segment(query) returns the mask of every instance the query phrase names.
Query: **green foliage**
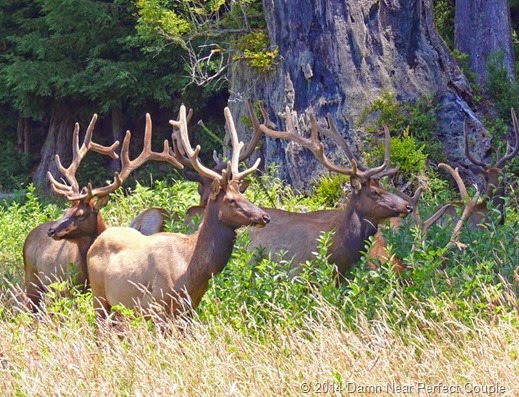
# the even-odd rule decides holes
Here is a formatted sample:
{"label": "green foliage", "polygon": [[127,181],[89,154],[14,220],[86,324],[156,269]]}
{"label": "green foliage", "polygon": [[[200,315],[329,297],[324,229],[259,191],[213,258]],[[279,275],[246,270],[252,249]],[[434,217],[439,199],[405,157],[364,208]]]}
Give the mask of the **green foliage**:
{"label": "green foliage", "polygon": [[344,194],[344,188],[345,184],[349,183],[349,177],[345,175],[341,174],[331,174],[321,178],[314,189],[314,193],[317,197],[322,199],[322,204],[327,207],[332,207],[336,206],[339,201],[343,198]]}
{"label": "green foliage", "polygon": [[235,56],[235,59],[241,59],[245,60],[253,67],[260,71],[267,72],[274,70],[279,58],[279,50],[276,46],[273,50],[269,50],[270,42],[267,34],[263,31],[256,31],[251,33],[243,35],[237,39],[234,45],[241,55]]}
{"label": "green foliage", "polygon": [[[409,175],[423,173],[426,168],[426,164],[428,156],[425,152],[425,143],[421,143],[414,137],[410,135],[409,126],[403,133],[402,135],[391,138],[391,159],[393,163],[400,165],[400,170]],[[378,148],[379,153],[378,157],[383,158],[385,147],[380,145]]]}
{"label": "green foliage", "polygon": [[27,185],[29,181],[30,165],[30,157],[26,154],[20,153],[12,142],[6,141],[0,148],[0,170],[3,170],[0,174],[0,192],[17,190]]}
{"label": "green foliage", "polygon": [[497,52],[489,56],[487,63],[488,73],[488,87],[490,95],[495,102],[499,117],[508,122],[511,121],[510,109],[512,108],[519,109],[519,84],[516,80],[512,80],[507,69],[504,67],[504,56],[502,52]]}
{"label": "green foliage", "polygon": [[[519,323],[515,311],[518,287],[514,280],[519,254],[517,243],[518,213],[510,198],[507,221],[503,226],[490,223],[482,230],[463,229],[460,240],[468,246],[464,251],[444,249],[452,232],[452,225],[435,225],[424,237],[408,218],[399,230],[385,233],[390,254],[394,253],[413,270],[400,275],[394,274],[389,263],[381,263],[378,270],[370,270],[364,257],[340,287],[336,285],[334,266],[327,262],[332,233],[325,233],[320,237],[313,261],[304,264],[298,274],[290,270],[290,258],[266,257],[261,251],[249,252],[247,234],[240,235],[228,265],[221,274],[215,277],[197,312],[200,321],[204,324],[219,322],[230,324],[239,332],[266,344],[270,329],[299,333],[310,322],[331,320],[322,318],[323,304],[332,306],[342,327],[354,327],[360,321],[385,321],[397,334],[424,322],[439,323],[453,315],[463,326],[470,327],[479,320],[492,321],[499,319]],[[0,293],[12,285],[20,285],[23,274],[21,253],[24,240],[30,229],[41,222],[58,217],[63,209],[40,201],[31,185],[24,203],[14,203],[0,208],[0,276]],[[118,190],[102,213],[108,226],[126,224],[142,209],[156,206],[163,207],[182,215],[188,207],[198,201],[195,184],[187,182],[156,182],[153,189],[138,185],[128,194]],[[246,194],[257,204],[267,203],[272,199],[284,208],[314,207],[322,198],[296,196],[274,177],[267,175],[260,180],[253,180]],[[64,286],[56,283],[45,299],[46,308],[56,320],[66,322],[71,313],[79,312],[86,317],[88,326],[93,326],[93,314],[90,295],[73,289],[72,296],[63,296],[60,292]],[[448,192],[443,181],[434,179],[432,192],[420,201],[420,214],[424,220],[442,203]],[[150,325],[137,314],[121,308],[120,312],[129,317],[131,328]],[[0,313],[4,321],[9,321],[9,314],[5,311]],[[171,225],[172,230],[182,230],[174,220]],[[259,187],[265,184],[268,195]],[[31,321],[17,317],[17,321]]]}
{"label": "green foliage", "polygon": [[[434,138],[434,132],[437,128],[436,109],[436,104],[434,98],[426,96],[420,98],[413,103],[401,103],[396,99],[396,95],[391,92],[385,92],[369,106],[364,109],[357,125],[365,125],[367,130],[373,132],[380,129],[383,125],[387,125],[393,136],[396,135],[403,139],[393,141],[396,145],[400,146],[403,151],[406,147],[410,149],[415,148],[419,150],[416,157],[430,156],[438,161],[442,161],[444,156],[441,144],[438,140]],[[417,158],[408,161],[404,160],[407,164],[409,169],[424,163]],[[397,159],[393,155],[394,149],[392,145],[392,160]],[[402,159],[406,156],[402,151]],[[415,170],[424,170],[415,167]]]}
{"label": "green foliage", "polygon": [[454,12],[455,10],[454,5],[454,1],[450,0],[436,0],[433,2],[434,6],[434,19],[436,27],[438,31],[447,44],[450,49],[454,49]]}

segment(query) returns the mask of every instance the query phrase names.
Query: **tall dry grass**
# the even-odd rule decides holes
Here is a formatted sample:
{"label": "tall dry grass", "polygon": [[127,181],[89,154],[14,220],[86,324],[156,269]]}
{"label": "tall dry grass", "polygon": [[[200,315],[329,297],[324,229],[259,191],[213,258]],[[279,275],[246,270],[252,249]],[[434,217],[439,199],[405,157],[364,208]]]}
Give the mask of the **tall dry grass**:
{"label": "tall dry grass", "polygon": [[[361,317],[353,327],[342,323],[336,310],[325,303],[321,303],[318,316],[301,327],[290,329],[275,326],[265,331],[261,339],[254,333],[246,335],[217,318],[204,322],[197,318],[186,328],[170,323],[160,330],[145,323],[126,320],[124,333],[105,326],[94,326],[90,312],[81,309],[43,315],[38,321],[12,310],[4,311],[0,329],[0,387],[4,396],[98,396],[287,396],[314,395],[407,395],[434,396],[451,394],[519,396],[519,330],[513,321],[507,322],[502,319],[494,323],[476,321],[469,327],[458,321],[442,308],[442,322],[434,322],[422,316],[419,310],[412,314],[413,321],[397,329],[388,325],[383,318],[390,313],[381,313],[378,321],[369,321]],[[452,393],[443,393],[449,386]]]}

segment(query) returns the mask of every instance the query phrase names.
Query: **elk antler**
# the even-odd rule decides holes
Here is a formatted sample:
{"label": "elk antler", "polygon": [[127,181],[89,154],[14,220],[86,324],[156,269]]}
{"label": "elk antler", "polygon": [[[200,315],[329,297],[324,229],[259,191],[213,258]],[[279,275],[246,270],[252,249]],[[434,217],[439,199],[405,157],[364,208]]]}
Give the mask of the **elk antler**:
{"label": "elk antler", "polygon": [[240,152],[244,145],[244,143],[238,140],[238,137],[233,118],[229,108],[227,106],[224,110],[224,114],[231,139],[232,149],[231,167],[232,173],[232,179],[238,181],[242,180],[245,176],[256,171],[262,159],[257,159],[253,166],[241,172],[239,172],[238,168],[241,157]]}
{"label": "elk antler", "polygon": [[418,203],[422,192],[422,188],[420,186],[411,197],[400,191],[395,192],[398,196],[402,198],[408,202],[413,206],[414,210],[411,215],[419,229],[421,231],[421,235],[424,236],[430,228],[435,223],[439,220],[452,205],[451,203],[446,204],[439,209],[425,221],[422,220],[419,214],[419,208]]}
{"label": "elk antler", "polygon": [[[328,114],[327,118],[329,127],[328,129],[319,126],[313,112],[309,112],[311,130],[310,138],[305,138],[297,132],[293,119],[296,115],[287,106],[285,111],[286,119],[286,131],[277,131],[264,125],[259,127],[262,132],[270,137],[293,141],[310,150],[323,165],[332,171],[351,176],[355,176],[363,180],[367,180],[375,175],[383,173],[389,165],[390,151],[390,135],[388,127],[384,125],[385,143],[385,155],[383,164],[377,167],[369,169],[359,164],[346,142],[336,130],[335,125]],[[324,145],[318,138],[319,132],[334,140],[345,152],[352,165],[351,168],[337,165],[330,161],[326,156],[324,152]],[[388,171],[383,174],[395,173],[395,170]]]}
{"label": "elk antler", "polygon": [[514,157],[519,153],[519,125],[516,114],[513,108],[511,110],[511,114],[513,125],[515,136],[515,144],[513,148],[508,141],[507,143],[507,148],[504,156],[496,162],[496,167],[502,168],[506,162],[510,160]]}
{"label": "elk antler", "polygon": [[499,159],[499,154],[496,163],[492,165],[488,165],[482,161],[476,158],[470,153],[469,146],[468,138],[467,119],[465,119],[464,124],[464,140],[465,154],[468,160],[478,167],[483,171],[491,168],[495,168],[502,169],[507,161],[508,161],[514,157],[519,153],[519,125],[516,114],[513,108],[511,110],[511,114],[514,131],[515,139],[515,144],[513,147],[508,141],[505,155]]}
{"label": "elk antler", "polygon": [[[178,160],[185,166],[191,166],[191,163],[185,152],[185,151],[181,142],[180,132],[179,128],[174,128],[171,136],[172,140],[173,151]],[[192,117],[193,109],[190,108],[186,116],[186,125],[188,125]],[[180,111],[177,117],[177,123],[180,118]]]}
{"label": "elk antler", "polygon": [[[61,184],[64,188],[58,187],[64,196],[70,201],[79,200],[83,200],[88,201],[95,197],[100,197],[108,195],[120,187],[132,172],[149,160],[165,161],[171,163],[182,170],[183,166],[172,153],[167,140],[164,141],[164,148],[162,152],[153,152],[151,149],[152,125],[151,117],[147,112],[146,117],[146,122],[143,152],[135,159],[130,161],[129,154],[129,149],[131,137],[131,132],[127,130],[123,143],[121,151],[121,171],[115,173],[114,181],[106,186],[93,189],[91,183],[87,183],[87,187],[80,192],[78,187],[75,191],[73,186],[69,186]],[[73,169],[75,173],[80,162],[88,150],[89,147],[93,150],[109,155],[114,158],[119,158],[114,152],[115,157],[111,154],[119,144],[117,140],[109,149],[96,144],[88,146],[83,150],[78,152],[82,155],[76,157],[78,158],[77,163]],[[48,174],[54,190],[56,182],[50,173]],[[89,133],[87,130],[88,137],[88,141],[85,139],[86,142],[90,142],[93,129],[93,124]],[[74,137],[74,145],[76,146],[77,141]]]}
{"label": "elk antler", "polygon": [[255,149],[262,135],[261,125],[269,126],[267,127],[275,128],[275,124],[270,121],[262,103],[260,103],[259,109],[262,115],[263,123],[260,124],[258,119],[253,104],[249,98],[247,101],[247,106],[252,126],[252,136],[250,142],[246,148],[240,156],[240,162],[248,159]]}
{"label": "elk antler", "polygon": [[186,109],[184,105],[181,105],[178,116],[178,120],[170,120],[169,122],[173,127],[177,129],[179,133],[178,137],[181,144],[179,146],[177,140],[178,151],[182,150],[188,158],[191,165],[200,175],[211,179],[222,180],[222,175],[204,166],[203,165],[198,157],[201,149],[199,144],[193,149],[189,140],[189,134],[187,126],[187,122]]}
{"label": "elk antler", "polygon": [[462,179],[459,174],[458,168],[454,169],[449,165],[444,163],[439,163],[438,167],[448,171],[457,183],[460,194],[465,205],[462,215],[454,227],[452,235],[447,247],[449,249],[456,245],[459,249],[465,248],[465,245],[459,242],[459,236],[462,228],[465,223],[470,217],[474,211],[478,200],[480,195],[478,190],[472,199],[471,199],[467,192],[466,187]]}
{"label": "elk antler", "polygon": [[97,119],[97,114],[94,114],[89,124],[81,147],[79,147],[79,123],[76,122],[73,134],[73,158],[68,168],[66,168],[62,165],[59,154],[55,154],[55,160],[59,171],[65,178],[69,184],[58,182],[49,171],[47,175],[50,182],[52,190],[57,194],[65,197],[69,200],[75,200],[75,197],[80,194],[79,184],[75,175],[81,162],[90,149],[91,150],[101,154],[107,155],[114,159],[120,158],[115,151],[119,145],[119,141],[114,142],[111,146],[103,146],[92,141],[93,132]]}
{"label": "elk antler", "polygon": [[224,113],[231,138],[232,148],[232,153],[231,162],[228,163],[227,169],[219,173],[204,166],[200,161],[198,156],[201,149],[198,144],[194,150],[189,140],[189,136],[186,119],[186,110],[183,104],[180,109],[178,121],[170,120],[170,124],[179,131],[183,149],[188,157],[193,168],[201,175],[205,177],[218,180],[221,184],[226,182],[229,177],[229,173],[232,173],[232,180],[238,181],[248,174],[254,172],[257,168],[261,160],[259,158],[253,166],[240,173],[238,169],[241,148],[244,146],[243,142],[238,142],[238,137],[229,108],[224,108]]}

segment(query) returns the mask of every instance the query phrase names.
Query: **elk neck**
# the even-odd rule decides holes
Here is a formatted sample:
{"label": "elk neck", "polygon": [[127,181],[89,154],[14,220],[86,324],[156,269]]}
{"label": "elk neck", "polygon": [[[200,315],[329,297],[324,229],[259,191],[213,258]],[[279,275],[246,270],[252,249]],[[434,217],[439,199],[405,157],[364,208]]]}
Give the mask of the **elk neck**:
{"label": "elk neck", "polygon": [[375,234],[377,230],[378,223],[368,219],[365,213],[362,209],[362,204],[360,201],[360,195],[353,194],[347,206],[336,219],[334,226],[335,232],[333,238],[333,244],[330,249],[330,262],[336,265],[340,274],[344,274],[356,263],[360,260],[361,254],[365,247],[365,241]]}
{"label": "elk neck", "polygon": [[223,270],[230,258],[236,238],[236,229],[223,223],[219,219],[219,206],[217,202],[213,200],[209,200],[203,216],[203,221],[197,233],[198,234],[192,257],[189,264],[189,271],[194,280],[198,280],[202,283],[206,284],[211,277],[219,273]]}

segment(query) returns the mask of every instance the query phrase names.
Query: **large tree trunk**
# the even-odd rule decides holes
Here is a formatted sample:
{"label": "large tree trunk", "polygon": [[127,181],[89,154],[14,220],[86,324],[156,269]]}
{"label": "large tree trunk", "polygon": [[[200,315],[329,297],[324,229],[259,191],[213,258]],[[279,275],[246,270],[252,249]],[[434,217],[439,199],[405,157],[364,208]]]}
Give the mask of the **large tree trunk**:
{"label": "large tree trunk", "polygon": [[[399,0],[329,0],[316,1],[264,0],[264,7],[271,44],[279,48],[280,62],[275,72],[269,75],[256,72],[242,63],[235,65],[231,72],[229,104],[238,123],[238,131],[243,137],[249,130],[241,121],[243,115],[247,115],[244,100],[248,98],[264,100],[271,115],[279,126],[284,127],[284,121],[279,115],[287,105],[298,113],[302,122],[302,115],[312,107],[320,120],[329,112],[345,137],[353,144],[363,136],[363,129],[356,126],[364,109],[385,92],[394,92],[400,101],[412,101],[424,95],[435,95],[441,105],[438,112],[440,137],[445,143],[447,154],[451,162],[468,164],[464,161],[462,126],[466,114],[477,124],[477,140],[484,134],[484,130],[467,104],[471,99],[471,92],[466,80],[434,27],[431,0],[408,1]],[[275,142],[269,139],[262,149],[267,163],[274,162],[280,165],[282,177],[299,189],[308,190],[311,181],[325,171],[308,152],[285,142]],[[480,154],[486,153],[489,143],[487,138],[480,147]]]}
{"label": "large tree trunk", "polygon": [[30,153],[31,138],[32,132],[32,127],[29,119],[19,116],[17,124],[17,147],[19,151],[26,154]]}
{"label": "large tree trunk", "polygon": [[463,53],[468,54],[470,67],[475,74],[477,82],[483,87],[487,86],[488,76],[487,63],[490,56],[498,52],[503,54],[503,64],[512,80],[514,75],[514,58],[509,0],[456,0],[455,11],[455,48]]}
{"label": "large tree trunk", "polygon": [[65,106],[61,106],[53,110],[50,121],[49,130],[41,151],[41,160],[33,177],[33,181],[36,187],[46,192],[50,192],[50,188],[46,175],[49,170],[58,181],[62,177],[58,170],[54,159],[56,154],[58,154],[63,165],[67,167],[71,160],[72,156],[72,140],[75,122],[69,109]]}

